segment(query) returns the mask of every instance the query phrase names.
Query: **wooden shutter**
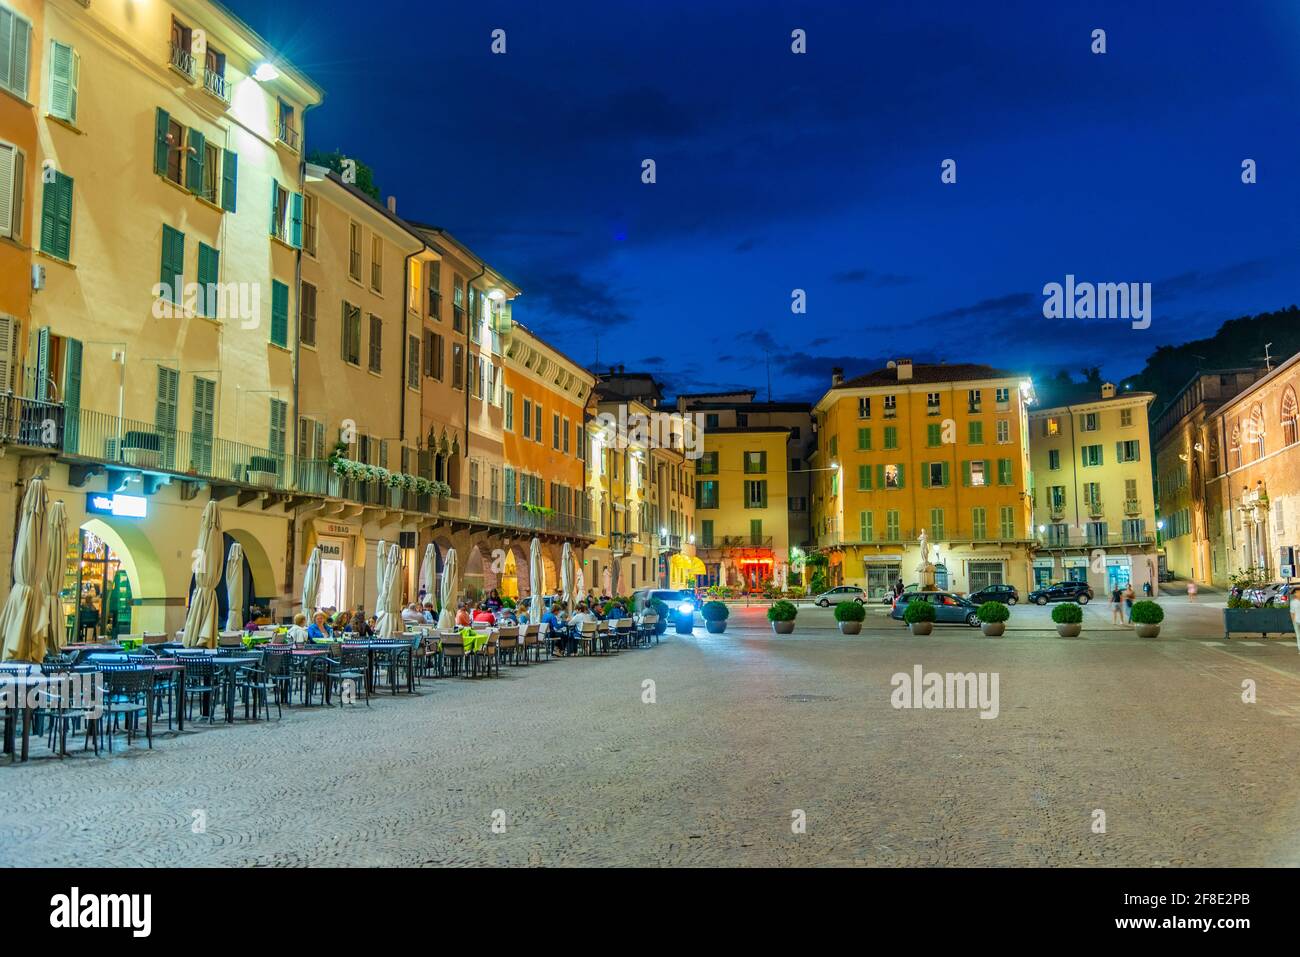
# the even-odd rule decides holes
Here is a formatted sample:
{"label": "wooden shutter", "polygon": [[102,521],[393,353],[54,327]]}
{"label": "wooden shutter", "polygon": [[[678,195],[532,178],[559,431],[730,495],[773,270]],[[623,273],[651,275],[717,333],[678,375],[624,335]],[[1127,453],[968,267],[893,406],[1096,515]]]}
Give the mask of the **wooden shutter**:
{"label": "wooden shutter", "polygon": [[269,449],[274,455],[281,456],[285,453],[286,437],[287,403],[273,398],[270,402],[270,418]]}
{"label": "wooden shutter", "polygon": [[289,239],[293,246],[300,249],[302,245],[302,195],[294,192],[291,196],[291,231]]}
{"label": "wooden shutter", "polygon": [[170,148],[167,139],[170,126],[170,117],[167,111],[160,108],[156,109],[154,160],[154,172],[165,177],[167,175],[169,152]]}
{"label": "wooden shutter", "polygon": [[188,150],[185,159],[185,184],[187,189],[196,194],[202,194],[204,187],[204,168],[206,160],[206,141],[204,135],[194,128],[189,128],[187,136],[187,142]]}
{"label": "wooden shutter", "polygon": [[195,376],[194,382],[194,403],[192,417],[192,430],[191,467],[203,474],[210,474],[212,465],[211,458],[214,427],[215,392],[215,382]]}
{"label": "wooden shutter", "polygon": [[50,362],[51,340],[50,328],[46,326],[41,328],[37,335],[36,373],[35,396],[38,401],[51,401],[51,379],[49,366]]}
{"label": "wooden shutter", "polygon": [[287,347],[288,343],[287,331],[288,327],[288,288],[286,284],[272,280],[272,315],[270,337],[272,343],[282,347]]}
{"label": "wooden shutter", "polygon": [[279,186],[278,180],[273,178],[272,182],[271,199],[270,235],[275,236],[279,236],[279,208],[278,204]]}
{"label": "wooden shutter", "polygon": [[13,317],[0,314],[0,392],[13,391],[13,365],[11,361],[16,333],[17,322]]}
{"label": "wooden shutter", "polygon": [[75,125],[77,117],[77,88],[79,76],[79,58],[71,46],[51,40],[50,112],[53,116]]}
{"label": "wooden shutter", "polygon": [[901,490],[904,486],[904,465],[900,463],[897,467],[898,486]]}
{"label": "wooden shutter", "polygon": [[53,180],[44,184],[42,204],[41,251],[66,261],[70,258],[70,243],[72,208],[73,180],[61,172],[55,171]]}
{"label": "wooden shutter", "polygon": [[64,376],[63,401],[65,413],[64,428],[64,450],[75,453],[79,451],[79,420],[82,372],[83,345],[80,340],[65,338],[64,343]]}
{"label": "wooden shutter", "polygon": [[184,234],[165,223],[162,228],[160,282],[165,290],[163,297],[179,305],[183,292],[184,256]]}
{"label": "wooden shutter", "polygon": [[237,204],[237,185],[238,155],[232,150],[223,150],[223,157],[221,179],[221,205],[224,211],[235,213]]}
{"label": "wooden shutter", "polygon": [[29,54],[31,29],[29,23],[10,10],[0,6],[0,83],[24,100],[29,100],[28,89]]}
{"label": "wooden shutter", "polygon": [[200,314],[212,318],[217,317],[219,273],[219,251],[200,242],[198,250],[198,282],[200,289]]}
{"label": "wooden shutter", "polygon": [[941,482],[944,487],[948,487],[950,484],[950,465],[947,461],[941,462]]}
{"label": "wooden shutter", "polygon": [[971,462],[968,460],[963,460],[961,464],[962,468],[962,483],[964,487],[971,487]]}
{"label": "wooden shutter", "polygon": [[21,190],[21,178],[19,174],[19,155],[16,147],[9,144],[0,143],[0,236],[15,236],[20,232],[21,223],[17,221],[19,214],[18,206],[13,201],[17,190]]}

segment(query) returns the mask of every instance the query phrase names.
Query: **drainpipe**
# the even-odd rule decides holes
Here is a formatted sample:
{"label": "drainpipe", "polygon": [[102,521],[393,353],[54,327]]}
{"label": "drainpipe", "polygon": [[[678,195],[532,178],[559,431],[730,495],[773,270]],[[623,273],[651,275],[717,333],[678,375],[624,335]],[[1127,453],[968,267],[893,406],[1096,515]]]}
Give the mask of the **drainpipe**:
{"label": "drainpipe", "polygon": [[[301,313],[302,261],[302,246],[296,249],[294,287],[295,315],[291,369],[292,446],[286,452],[286,460],[291,458],[295,465],[294,481],[297,481],[297,451],[299,447],[300,367],[300,338],[297,326]],[[288,523],[285,570],[286,584],[286,595],[291,598],[294,592],[296,536],[299,508],[295,506],[293,519]],[[299,165],[299,193],[305,197],[306,138],[306,114],[314,105],[308,104],[303,107],[301,114],[303,134]],[[304,213],[306,204],[303,200]]]}
{"label": "drainpipe", "polygon": [[[406,418],[406,399],[405,395],[408,357],[407,352],[409,341],[409,303],[403,302],[402,345],[401,354],[402,360],[399,378],[399,441],[405,442],[406,436],[405,430]],[[405,258],[403,298],[409,295],[409,282],[412,269],[412,260],[425,250],[423,244],[421,249],[409,254]]]}

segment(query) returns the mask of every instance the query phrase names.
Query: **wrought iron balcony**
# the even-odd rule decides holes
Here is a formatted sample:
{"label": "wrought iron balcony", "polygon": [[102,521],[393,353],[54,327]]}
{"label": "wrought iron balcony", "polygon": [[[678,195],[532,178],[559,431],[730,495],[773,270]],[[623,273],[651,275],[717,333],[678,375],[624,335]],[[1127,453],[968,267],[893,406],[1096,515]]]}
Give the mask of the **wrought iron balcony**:
{"label": "wrought iron balcony", "polygon": [[1141,514],[1142,508],[1140,499],[1126,499],[1124,503],[1124,512],[1128,515],[1137,515]]}
{"label": "wrought iron balcony", "polygon": [[300,134],[295,128],[283,120],[278,123],[277,136],[279,140],[294,150],[299,150]]}
{"label": "wrought iron balcony", "polygon": [[1036,536],[1036,541],[1040,548],[1050,549],[1085,548],[1125,545],[1143,545],[1154,544],[1155,536],[1147,532],[1093,533],[1087,532],[1054,534],[1050,532]]}
{"label": "wrought iron balcony", "polygon": [[230,98],[229,87],[223,73],[210,69],[205,69],[204,80],[204,87],[208,92],[228,103]]}
{"label": "wrought iron balcony", "polygon": [[1088,514],[1095,519],[1104,516],[1104,506],[1100,499],[1094,499],[1087,502],[1087,506]]}
{"label": "wrought iron balcony", "polygon": [[190,50],[173,42],[170,44],[169,63],[175,69],[190,77],[194,76],[194,59]]}

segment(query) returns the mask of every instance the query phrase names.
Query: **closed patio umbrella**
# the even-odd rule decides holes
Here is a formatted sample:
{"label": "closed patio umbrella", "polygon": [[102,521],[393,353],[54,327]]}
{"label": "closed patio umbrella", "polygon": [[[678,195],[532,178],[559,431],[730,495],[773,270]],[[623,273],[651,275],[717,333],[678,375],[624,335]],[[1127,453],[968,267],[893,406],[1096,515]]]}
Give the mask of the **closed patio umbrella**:
{"label": "closed patio umbrella", "polygon": [[320,582],[320,571],[321,559],[319,546],[313,548],[305,570],[301,595],[301,600],[303,612],[310,621],[316,609]]}
{"label": "closed patio umbrella", "polygon": [[401,616],[401,591],[399,586],[400,564],[400,551],[397,545],[390,546],[383,568],[384,573],[379,598],[379,620],[378,637],[383,638],[393,638],[403,631]]}
{"label": "closed patio umbrella", "polygon": [[453,628],[455,623],[455,608],[458,597],[459,581],[459,574],[456,551],[451,547],[445,556],[440,589],[441,610],[438,621],[438,628],[444,630],[449,630]]}
{"label": "closed patio umbrella", "polygon": [[228,631],[242,631],[245,623],[242,619],[243,590],[243,547],[237,542],[232,544],[226,559],[226,577],[228,600],[228,613],[226,627]]}
{"label": "closed patio umbrella", "polygon": [[48,634],[46,652],[57,653],[63,645],[66,634],[65,619],[59,595],[64,580],[68,536],[66,512],[62,501],[56,501],[50,504],[48,526],[48,559],[43,594],[48,611]]}
{"label": "closed patio umbrella", "polygon": [[420,585],[425,594],[425,601],[431,603],[435,600],[435,586],[436,552],[434,544],[430,542],[426,547],[420,570]]}
{"label": "closed patio umbrella", "polygon": [[387,552],[388,552],[387,543],[381,539],[378,543],[377,549],[376,578],[377,589],[375,599],[376,616],[382,614],[382,597],[386,572]]}
{"label": "closed patio umbrella", "polygon": [[43,598],[43,583],[47,570],[47,533],[46,515],[47,495],[42,479],[35,478],[29,481],[23,500],[13,562],[14,582],[0,616],[0,637],[3,641],[3,660],[42,662],[49,627],[48,611]]}
{"label": "closed patio umbrella", "polygon": [[541,544],[539,539],[535,537],[530,542],[530,587],[532,597],[529,618],[530,622],[539,622],[544,611],[544,571],[542,563]]}
{"label": "closed patio umbrella", "polygon": [[223,537],[219,507],[216,501],[209,501],[203,511],[194,565],[194,585],[186,618],[183,644],[187,647],[216,647],[220,628],[216,588],[221,577]]}
{"label": "closed patio umbrella", "polygon": [[574,575],[574,557],[570,542],[565,542],[562,549],[561,562],[561,591],[562,599],[570,608],[574,607],[575,588]]}
{"label": "closed patio umbrella", "polygon": [[610,597],[614,598],[618,597],[618,590],[621,568],[621,559],[616,559],[612,564],[612,568],[610,588]]}

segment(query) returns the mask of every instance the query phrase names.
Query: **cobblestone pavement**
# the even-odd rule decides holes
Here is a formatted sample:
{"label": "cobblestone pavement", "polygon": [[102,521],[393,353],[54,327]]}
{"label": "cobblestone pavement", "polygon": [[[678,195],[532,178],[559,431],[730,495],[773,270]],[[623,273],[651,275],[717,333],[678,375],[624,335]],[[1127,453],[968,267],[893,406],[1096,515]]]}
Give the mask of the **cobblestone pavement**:
{"label": "cobblestone pavement", "polygon": [[[875,609],[861,637],[839,636],[827,611],[804,609],[794,637],[775,638],[757,608],[734,610],[726,635],[667,636],[663,645],[606,659],[561,660],[503,672],[500,679],[425,681],[418,698],[377,699],[371,708],[290,710],[280,722],[204,728],[109,757],[37,758],[26,765],[0,764],[0,863],[8,865],[854,865],[1292,865],[1300,863],[1300,659],[1293,640],[1219,642],[1168,637],[1146,642],[1089,618],[1088,640],[1062,640],[1032,626],[1044,609],[1017,609],[1008,637],[994,641],[958,625],[916,639]],[[897,710],[891,706],[891,676],[920,664],[928,672],[997,672],[1000,714],[988,721],[973,710]],[[1255,681],[1258,703],[1242,703],[1242,680]],[[1105,834],[1092,831],[1095,810],[1105,811]],[[206,833],[191,833],[197,810],[206,815]],[[643,703],[644,681],[654,681],[655,704]],[[797,810],[807,816],[804,834],[791,829]]]}

